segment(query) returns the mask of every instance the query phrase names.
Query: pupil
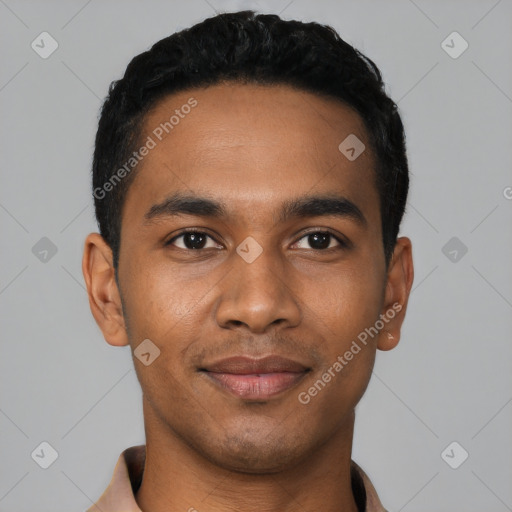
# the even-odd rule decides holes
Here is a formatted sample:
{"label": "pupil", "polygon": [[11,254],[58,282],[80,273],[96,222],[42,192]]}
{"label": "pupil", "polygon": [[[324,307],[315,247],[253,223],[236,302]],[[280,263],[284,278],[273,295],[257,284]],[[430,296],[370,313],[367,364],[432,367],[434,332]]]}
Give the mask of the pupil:
{"label": "pupil", "polygon": [[328,247],[329,246],[330,238],[330,234],[328,233],[315,233],[310,235],[309,236],[309,242],[312,247],[316,249],[324,249]]}
{"label": "pupil", "polygon": [[195,233],[188,233],[185,237],[185,245],[190,249],[201,249],[204,245],[205,240],[205,236],[201,234]]}

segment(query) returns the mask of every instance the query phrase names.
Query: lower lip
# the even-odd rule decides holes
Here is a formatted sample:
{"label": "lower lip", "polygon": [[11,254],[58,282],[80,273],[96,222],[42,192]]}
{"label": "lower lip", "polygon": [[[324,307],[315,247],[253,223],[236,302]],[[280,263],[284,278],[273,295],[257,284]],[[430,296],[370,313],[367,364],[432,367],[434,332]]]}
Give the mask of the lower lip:
{"label": "lower lip", "polygon": [[306,372],[284,372],[261,374],[235,374],[207,372],[203,372],[223,388],[238,397],[246,399],[259,400],[270,398],[283,392],[293,387],[305,376]]}

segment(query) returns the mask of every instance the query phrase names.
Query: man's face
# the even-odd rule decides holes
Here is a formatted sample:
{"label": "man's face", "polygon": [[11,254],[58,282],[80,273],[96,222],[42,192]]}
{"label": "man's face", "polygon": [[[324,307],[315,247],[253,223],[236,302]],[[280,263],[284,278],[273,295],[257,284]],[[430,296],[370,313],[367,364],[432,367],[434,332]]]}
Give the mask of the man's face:
{"label": "man's face", "polygon": [[[305,459],[340,433],[348,431],[354,409],[369,381],[376,351],[375,337],[305,404],[300,399],[351,346],[361,332],[375,324],[383,310],[386,276],[374,159],[364,125],[358,115],[340,103],[283,86],[221,85],[172,95],[159,102],[145,120],[142,142],[150,136],[157,144],[140,163],[124,203],[119,268],[119,284],[127,330],[132,350],[147,338],[160,349],[160,356],[147,366],[133,358],[145,400],[146,429],[178,437],[197,452],[220,466],[250,472],[276,471]],[[164,206],[165,200],[184,196],[216,202],[223,207],[222,215],[214,215],[213,208],[194,206],[186,214],[178,200]],[[154,133],[192,97],[198,102],[160,141]],[[367,146],[360,156],[351,162],[337,147],[352,133]],[[283,206],[310,198],[328,198],[345,202],[318,203],[300,214]],[[258,360],[276,356],[292,361],[288,365],[276,360],[253,361],[225,359],[240,357]],[[359,216],[346,202],[354,204],[363,216]],[[170,206],[179,207],[173,215]]]}

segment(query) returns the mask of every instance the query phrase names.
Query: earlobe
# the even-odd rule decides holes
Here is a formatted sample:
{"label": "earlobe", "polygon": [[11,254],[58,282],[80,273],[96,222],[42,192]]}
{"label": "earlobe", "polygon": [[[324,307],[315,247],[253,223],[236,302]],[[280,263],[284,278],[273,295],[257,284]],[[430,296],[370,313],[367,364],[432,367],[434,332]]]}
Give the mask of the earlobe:
{"label": "earlobe", "polygon": [[92,233],[87,236],[84,246],[82,269],[87,289],[91,311],[107,342],[114,346],[123,346],[129,343],[126,331],[120,295],[116,280],[111,249],[100,234]]}
{"label": "earlobe", "polygon": [[414,273],[412,255],[412,244],[409,238],[402,237],[397,239],[392,259],[389,266],[388,270],[383,309],[381,315],[387,323],[383,330],[380,332],[377,344],[377,348],[384,351],[390,350],[396,347],[400,339],[400,334],[414,277]]}

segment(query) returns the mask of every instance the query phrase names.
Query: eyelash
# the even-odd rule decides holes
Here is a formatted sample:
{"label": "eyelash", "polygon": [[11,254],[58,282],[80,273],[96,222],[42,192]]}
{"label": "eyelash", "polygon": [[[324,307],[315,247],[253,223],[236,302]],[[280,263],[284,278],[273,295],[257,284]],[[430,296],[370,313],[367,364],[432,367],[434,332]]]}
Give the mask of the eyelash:
{"label": "eyelash", "polygon": [[[310,235],[315,234],[325,234],[329,235],[337,241],[340,247],[332,247],[324,249],[310,249],[318,252],[326,252],[338,249],[346,249],[349,247],[349,243],[348,243],[332,232],[328,230],[320,230],[316,230],[307,232],[300,237],[295,243]],[[192,233],[196,233],[205,235],[212,239],[216,243],[220,245],[215,238],[206,232],[198,229],[188,229],[181,232],[175,236],[165,243],[165,246],[171,246],[173,242],[187,234]],[[189,249],[177,248],[184,251],[190,251],[199,252],[205,249]]]}

